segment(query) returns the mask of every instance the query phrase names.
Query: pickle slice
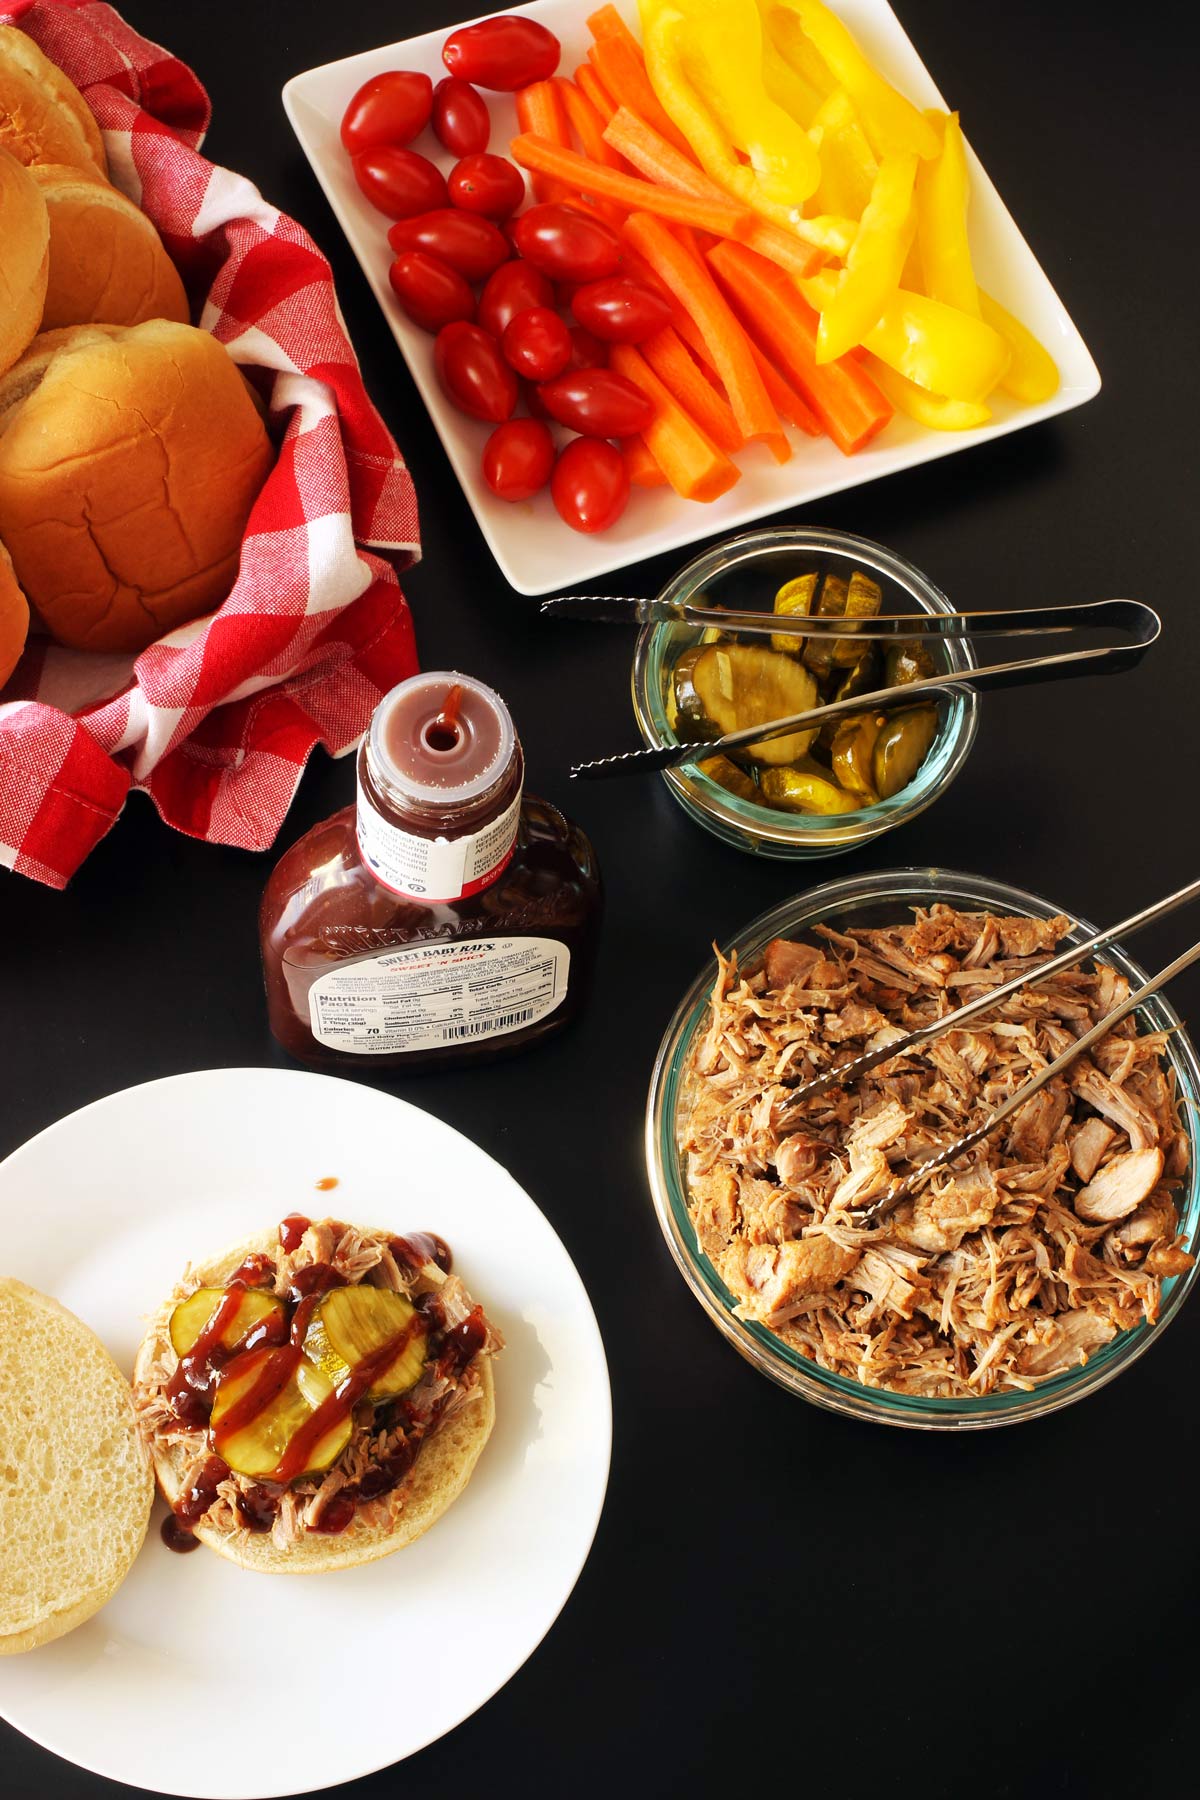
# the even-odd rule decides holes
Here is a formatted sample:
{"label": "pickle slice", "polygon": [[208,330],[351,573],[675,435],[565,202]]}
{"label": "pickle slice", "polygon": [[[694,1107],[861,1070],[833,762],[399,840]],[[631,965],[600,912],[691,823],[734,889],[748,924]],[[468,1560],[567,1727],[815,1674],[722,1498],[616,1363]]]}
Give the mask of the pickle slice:
{"label": "pickle slice", "polygon": [[911,782],[935,741],[938,730],[937,707],[928,705],[909,708],[891,715],[876,741],[873,752],[873,776],[875,788],[882,798],[890,798],[899,793]]}
{"label": "pickle slice", "polygon": [[753,803],[760,803],[761,799],[757,785],[751,775],[727,757],[720,755],[700,761],[697,766],[708,778],[743,800]]}
{"label": "pickle slice", "polygon": [[[733,644],[714,646],[702,652],[691,672],[692,684],[707,719],[723,734],[805,711],[818,704],[816,685],[808,671],[792,658],[768,649]],[[792,762],[805,752],[814,734],[810,729],[748,746],[744,753],[763,763],[779,766]]]}
{"label": "pickle slice", "polygon": [[699,742],[716,735],[715,726],[706,715],[703,703],[696,691],[694,680],[696,666],[705,653],[703,646],[695,646],[680,657],[672,672],[671,697],[674,709],[674,718],[668,717],[673,731],[681,742]]}
{"label": "pickle slice", "polygon": [[[878,615],[882,602],[882,591],[878,584],[858,571],[853,571],[848,585],[844,610],[844,617],[865,619]],[[854,667],[863,657],[869,646],[851,637],[834,640],[832,661],[835,668]]]}
{"label": "pickle slice", "polygon": [[[819,617],[840,617],[845,615],[849,584],[840,577],[827,574],[822,581],[816,612]],[[828,676],[832,668],[835,648],[838,640],[832,637],[812,637],[805,640],[803,660],[808,669],[821,681]]]}
{"label": "pickle slice", "polygon": [[855,716],[843,722],[838,731],[832,747],[832,769],[837,782],[848,791],[858,795],[870,805],[878,798],[873,785],[873,754],[876,742],[887,722],[886,715],[869,713]]}
{"label": "pickle slice", "polygon": [[877,645],[873,642],[864,646],[864,653],[855,664],[841,674],[832,697],[837,701],[866,695],[880,686],[880,661]]}
{"label": "pickle slice", "polygon": [[858,810],[862,804],[861,799],[833,782],[816,767],[804,768],[773,768],[764,772],[761,783],[762,793],[770,804],[784,810],[830,816]]}
{"label": "pickle slice", "polygon": [[935,665],[927,648],[917,640],[903,640],[888,647],[885,658],[887,686],[906,685],[919,679],[932,677],[935,672]]}
{"label": "pickle slice", "polygon": [[[296,1434],[335,1390],[327,1375],[302,1356],[284,1385],[259,1408],[250,1422],[232,1430],[221,1425],[237,1402],[248,1396],[265,1372],[268,1358],[285,1355],[281,1350],[266,1348],[239,1355],[228,1364],[218,1384],[211,1417],[212,1447],[234,1471],[251,1477],[271,1478]],[[327,1471],[349,1441],[353,1421],[349,1413],[337,1420],[311,1450],[306,1467],[295,1478]]]}
{"label": "pickle slice", "polygon": [[[819,576],[814,572],[793,579],[783,585],[775,595],[773,610],[776,615],[797,616],[810,616]],[[772,649],[778,652],[798,655],[803,651],[805,640],[797,636],[773,635],[770,641]]]}
{"label": "pickle slice", "polygon": [[[403,1337],[416,1311],[405,1297],[392,1291],[366,1286],[336,1288],[322,1298],[312,1316],[304,1341],[304,1352],[336,1387],[363,1361],[378,1354],[391,1341]],[[410,1389],[422,1375],[427,1347],[427,1333],[421,1328],[403,1342],[395,1358],[376,1376],[365,1397],[376,1401],[394,1398]]]}
{"label": "pickle slice", "polygon": [[[229,1292],[227,1288],[201,1287],[177,1305],[171,1315],[169,1325],[171,1341],[177,1355],[182,1357],[189,1352],[200,1338]],[[225,1349],[233,1349],[246,1338],[254,1328],[273,1318],[282,1323],[284,1315],[283,1301],[261,1289],[241,1289],[237,1311],[222,1331],[220,1342]]]}

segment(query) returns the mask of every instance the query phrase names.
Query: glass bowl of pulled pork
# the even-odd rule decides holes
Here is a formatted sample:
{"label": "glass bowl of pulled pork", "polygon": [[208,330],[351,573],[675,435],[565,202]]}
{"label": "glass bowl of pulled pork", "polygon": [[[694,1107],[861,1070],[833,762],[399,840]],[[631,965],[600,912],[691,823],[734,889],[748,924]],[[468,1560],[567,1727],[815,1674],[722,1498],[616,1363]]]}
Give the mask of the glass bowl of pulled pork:
{"label": "glass bowl of pulled pork", "polygon": [[1200,1065],[1171,1005],[1156,995],[965,1156],[923,1178],[911,1197],[872,1226],[858,1216],[936,1150],[971,1129],[1145,979],[1119,946],[1016,993],[968,1022],[794,1106],[784,1104],[801,1082],[901,1036],[1094,934],[1034,895],[983,878],[935,869],[903,869],[827,884],[765,913],[714,956],[680,1004],[661,1047],[648,1098],[646,1151],[651,1187],[662,1231],[688,1285],[725,1336],[759,1371],[812,1402],[861,1419],[925,1429],[984,1428],[1041,1416],[1094,1391],[1139,1357],[1181,1308],[1196,1279],[1200,1200],[1195,1151]]}
{"label": "glass bowl of pulled pork", "polygon": [[[975,738],[978,700],[969,688],[873,705],[873,694],[943,672],[967,674],[975,660],[968,640],[939,635],[888,640],[748,634],[667,622],[645,628],[637,641],[632,674],[633,703],[640,733],[648,746],[695,742],[696,761],[663,771],[662,778],[687,814],[737,848],[780,859],[824,857],[848,851],[908,821],[937,799],[962,768]],[[781,526],[728,539],[687,565],[664,589],[661,599],[724,611],[754,611],[797,618],[821,616],[860,618],[866,628],[875,614],[946,614],[952,604],[921,572],[890,550],[864,539],[822,529]],[[720,735],[837,701],[861,698],[862,708],[810,730],[764,740],[732,756],[705,748]]]}

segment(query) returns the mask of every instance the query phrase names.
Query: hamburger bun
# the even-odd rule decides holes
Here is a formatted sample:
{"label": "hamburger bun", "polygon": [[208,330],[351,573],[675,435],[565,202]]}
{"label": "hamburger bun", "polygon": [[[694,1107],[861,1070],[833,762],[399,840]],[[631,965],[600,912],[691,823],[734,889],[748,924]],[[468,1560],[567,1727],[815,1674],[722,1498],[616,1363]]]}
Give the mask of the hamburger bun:
{"label": "hamburger bun", "polygon": [[189,322],[188,304],[180,277],[150,219],[130,200],[107,183],[98,174],[61,165],[38,165],[31,170],[46,203],[49,227],[49,269],[42,318],[42,331],[97,321],[131,326],[153,318]]}
{"label": "hamburger bun", "polygon": [[207,333],[184,324],[156,320],[130,327],[83,325],[35,339],[26,355],[0,381],[0,530],[27,598],[54,639],[72,648],[131,653],[220,604],[235,581],[244,526],[274,457],[269,437],[241,374],[222,345]]}
{"label": "hamburger bun", "polygon": [[47,210],[40,186],[27,169],[0,148],[0,372],[16,362],[39,328],[47,286],[49,263],[49,230]]}
{"label": "hamburger bun", "polygon": [[29,626],[29,610],[27,600],[16,579],[11,560],[4,546],[0,542],[0,690],[4,686],[20,658],[24,648]]}
{"label": "hamburger bun", "polygon": [[28,35],[14,26],[0,26],[0,144],[22,164],[49,163],[92,169],[106,178],[108,171],[102,136],[90,109],[77,88],[59,68],[45,56]]}
{"label": "hamburger bun", "polygon": [[[378,1560],[412,1543],[434,1524],[465,1489],[495,1422],[494,1381],[490,1355],[481,1358],[478,1396],[444,1422],[420,1447],[407,1484],[403,1509],[393,1524],[370,1525],[358,1514],[346,1530],[332,1537],[309,1531],[283,1550],[276,1547],[269,1534],[238,1530],[227,1534],[202,1521],[194,1530],[201,1542],[240,1566],[269,1573],[300,1574],[331,1572]],[[250,1254],[278,1255],[277,1232],[265,1231],[202,1263],[190,1266],[187,1279],[157,1312],[134,1360],[134,1384],[140,1383],[156,1363],[176,1364],[169,1333],[170,1315],[178,1301],[200,1286],[222,1286]],[[150,1450],[163,1497],[173,1506],[182,1492],[183,1477],[195,1455],[158,1434]]]}
{"label": "hamburger bun", "polygon": [[58,1302],[12,1279],[0,1278],[0,1655],[29,1650],[66,1633],[96,1613],[124,1579],[145,1538],[153,1497],[153,1479],[140,1443],[129,1385],[95,1334]]}

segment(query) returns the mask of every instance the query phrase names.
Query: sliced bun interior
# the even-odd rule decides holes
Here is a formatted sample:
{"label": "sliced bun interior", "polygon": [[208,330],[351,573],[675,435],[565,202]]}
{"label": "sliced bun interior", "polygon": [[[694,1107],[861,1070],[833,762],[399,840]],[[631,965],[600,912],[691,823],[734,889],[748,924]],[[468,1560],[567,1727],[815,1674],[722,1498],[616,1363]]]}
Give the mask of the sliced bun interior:
{"label": "sliced bun interior", "polygon": [[145,1537],[153,1496],[153,1480],[140,1444],[130,1386],[95,1334],[61,1304],[15,1280],[0,1277],[0,1655],[32,1649],[66,1633],[96,1613],[124,1579]]}

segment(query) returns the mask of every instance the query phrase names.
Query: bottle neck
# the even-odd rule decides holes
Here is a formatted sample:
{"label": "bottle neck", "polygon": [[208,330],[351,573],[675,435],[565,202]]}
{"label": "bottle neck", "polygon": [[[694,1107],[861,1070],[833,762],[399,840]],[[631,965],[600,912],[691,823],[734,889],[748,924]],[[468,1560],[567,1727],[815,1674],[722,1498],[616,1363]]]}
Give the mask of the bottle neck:
{"label": "bottle neck", "polygon": [[396,776],[395,770],[383,767],[368,735],[363,741],[358,762],[359,813],[366,804],[396,827],[452,839],[481,828],[499,817],[520,796],[523,784],[523,756],[519,742],[515,740],[507,762],[495,780],[481,792],[466,799],[447,795],[435,798],[426,793],[418,793]]}

